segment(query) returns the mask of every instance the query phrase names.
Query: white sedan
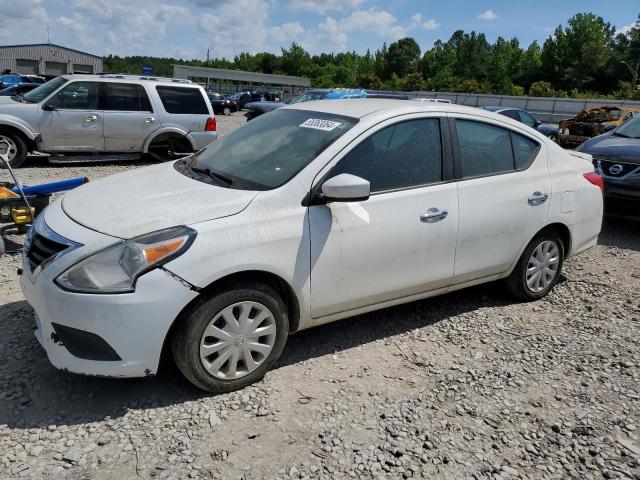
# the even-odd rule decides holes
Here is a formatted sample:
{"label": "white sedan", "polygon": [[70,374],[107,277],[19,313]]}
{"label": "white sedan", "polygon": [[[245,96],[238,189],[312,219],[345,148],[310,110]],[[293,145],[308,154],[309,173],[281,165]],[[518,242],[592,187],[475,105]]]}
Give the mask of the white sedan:
{"label": "white sedan", "polygon": [[36,335],[55,367],[91,375],[132,377],[156,374],[162,353],[170,353],[185,376],[198,387],[213,392],[231,391],[261,379],[282,353],[289,334],[335,320],[500,279],[520,300],[537,300],[549,293],[558,281],[564,260],[595,245],[602,221],[602,183],[586,155],[567,152],[536,131],[499,114],[461,106],[412,101],[361,99],[303,103],[279,109],[241,127],[189,158],[108,177],[69,192],[38,217],[26,240],[21,283],[24,295],[36,311]]}

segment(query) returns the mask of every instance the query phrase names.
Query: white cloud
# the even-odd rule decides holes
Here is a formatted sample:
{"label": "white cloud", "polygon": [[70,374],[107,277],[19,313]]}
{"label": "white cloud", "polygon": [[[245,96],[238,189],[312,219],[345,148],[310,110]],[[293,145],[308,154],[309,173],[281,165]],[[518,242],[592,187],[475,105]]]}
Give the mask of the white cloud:
{"label": "white cloud", "polygon": [[477,16],[478,19],[490,21],[498,18],[497,14],[493,12],[494,11],[490,9],[478,15]]}
{"label": "white cloud", "polygon": [[426,30],[436,30],[441,25],[434,19],[429,19],[425,20],[421,13],[417,13],[411,17],[411,24],[413,28],[419,27]]}
{"label": "white cloud", "polygon": [[638,20],[638,21],[628,25],[624,26],[619,29],[617,29],[617,33],[627,35],[632,29],[636,28],[640,28],[640,20]]}
{"label": "white cloud", "polygon": [[290,22],[284,23],[278,26],[272,27],[270,30],[270,36],[272,41],[279,41],[289,43],[296,40],[305,30],[300,23],[296,21],[297,22]]}
{"label": "white cloud", "polygon": [[321,14],[325,14],[330,11],[348,11],[356,8],[365,0],[285,0],[285,2],[292,8],[296,10],[303,10]]}
{"label": "white cloud", "polygon": [[390,13],[384,10],[368,9],[370,10],[358,10],[353,12],[347,17],[340,20],[339,23],[341,30],[348,32],[355,31],[371,31],[388,40],[395,40],[407,34],[404,27],[398,24],[397,18]]}

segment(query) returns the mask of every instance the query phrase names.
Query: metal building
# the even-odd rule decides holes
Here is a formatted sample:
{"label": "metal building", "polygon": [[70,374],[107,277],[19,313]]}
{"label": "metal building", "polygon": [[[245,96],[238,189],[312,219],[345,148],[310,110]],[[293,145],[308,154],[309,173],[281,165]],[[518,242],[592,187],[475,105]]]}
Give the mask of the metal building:
{"label": "metal building", "polygon": [[0,46],[0,73],[8,71],[24,74],[40,75],[50,77],[73,73],[103,73],[103,58],[98,56],[53,44],[26,44],[20,45]]}

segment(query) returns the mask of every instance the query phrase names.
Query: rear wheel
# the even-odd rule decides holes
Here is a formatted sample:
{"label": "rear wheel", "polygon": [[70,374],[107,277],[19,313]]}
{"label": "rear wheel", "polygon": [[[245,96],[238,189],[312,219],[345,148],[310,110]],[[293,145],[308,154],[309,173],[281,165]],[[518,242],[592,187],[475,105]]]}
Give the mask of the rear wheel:
{"label": "rear wheel", "polygon": [[229,288],[212,296],[196,305],[179,324],[171,340],[173,356],[177,366],[187,379],[203,390],[218,393],[226,392],[242,388],[260,380],[279,358],[286,342],[289,328],[286,306],[277,292],[267,285],[247,283]]}
{"label": "rear wheel", "polygon": [[187,137],[169,136],[156,139],[149,145],[148,152],[148,156],[155,161],[163,162],[177,159],[185,156],[193,152],[193,148]]}
{"label": "rear wheel", "polygon": [[[27,149],[26,144],[20,135],[10,131],[0,130],[0,154],[5,155],[10,166],[14,168],[22,165],[26,161]],[[0,161],[0,168],[6,168],[5,163]]]}
{"label": "rear wheel", "polygon": [[547,295],[559,281],[564,260],[564,245],[558,234],[553,231],[549,230],[540,233],[531,241],[523,253],[514,270],[505,282],[513,294],[519,298],[526,301],[537,300]]}

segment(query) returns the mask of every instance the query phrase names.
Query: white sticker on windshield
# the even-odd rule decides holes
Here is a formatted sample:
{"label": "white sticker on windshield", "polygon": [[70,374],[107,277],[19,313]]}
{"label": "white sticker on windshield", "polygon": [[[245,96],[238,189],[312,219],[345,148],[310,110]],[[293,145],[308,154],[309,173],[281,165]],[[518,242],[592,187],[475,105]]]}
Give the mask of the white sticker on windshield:
{"label": "white sticker on windshield", "polygon": [[342,124],[334,121],[319,119],[313,119],[311,118],[300,124],[300,127],[309,128],[325,131],[331,131]]}

